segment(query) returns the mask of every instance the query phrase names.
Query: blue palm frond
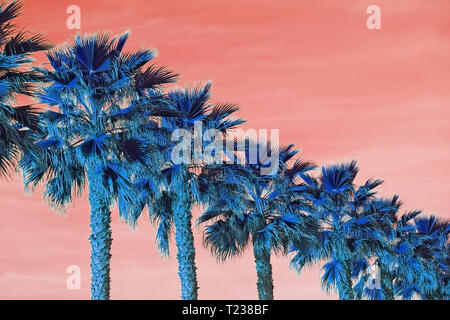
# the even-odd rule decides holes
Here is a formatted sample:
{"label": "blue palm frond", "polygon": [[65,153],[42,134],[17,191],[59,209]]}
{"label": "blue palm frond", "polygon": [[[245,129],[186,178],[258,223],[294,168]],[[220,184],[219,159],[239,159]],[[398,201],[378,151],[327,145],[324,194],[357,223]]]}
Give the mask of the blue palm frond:
{"label": "blue palm frond", "polygon": [[137,91],[142,95],[144,91],[150,89],[152,90],[161,88],[162,85],[176,82],[178,75],[169,70],[168,71],[164,65],[159,67],[155,65],[150,65],[152,66],[147,67],[144,71],[137,73],[134,78]]}
{"label": "blue palm frond", "polygon": [[5,97],[9,95],[10,91],[10,85],[8,81],[0,80],[0,98],[4,99]]}
{"label": "blue palm frond", "polygon": [[1,4],[0,5],[0,25],[3,25],[13,19],[19,16],[21,12],[23,5],[21,2],[17,1],[13,1],[9,3],[9,4],[5,2]]}
{"label": "blue palm frond", "polygon": [[193,126],[194,122],[203,120],[208,114],[209,106],[208,102],[211,94],[210,90],[212,83],[208,82],[206,85],[199,87],[195,87],[192,89],[187,88],[183,90],[178,88],[173,90],[168,93],[168,98],[172,101],[174,108],[182,113],[182,117],[171,119],[165,119],[168,121],[175,121],[176,127],[184,128]]}
{"label": "blue palm frond", "polygon": [[117,190],[121,187],[127,188],[128,186],[133,185],[131,181],[128,177],[126,171],[117,164],[108,163],[100,166],[96,169],[98,174],[102,176],[105,186],[112,186],[113,192],[117,192]]}
{"label": "blue palm frond", "polygon": [[71,89],[75,89],[79,86],[78,79],[74,78],[73,79],[66,81],[59,81],[55,80],[53,84],[49,87],[59,93],[61,93],[61,91]]}
{"label": "blue palm frond", "polygon": [[9,56],[16,55],[21,55],[21,54],[47,50],[52,47],[46,43],[45,39],[42,35],[36,34],[26,38],[26,32],[20,31],[17,33],[8,39],[8,40],[4,45],[4,53]]}
{"label": "blue palm frond", "polygon": [[53,205],[59,208],[63,208],[67,206],[72,200],[72,190],[78,188],[80,191],[84,186],[84,173],[83,175],[78,172],[73,172],[71,168],[67,168],[63,171],[56,175],[51,179],[46,182],[44,195],[49,201]]}
{"label": "blue palm frond", "polygon": [[216,104],[207,115],[207,119],[208,127],[223,131],[224,132],[227,130],[233,129],[237,127],[246,122],[245,120],[241,119],[231,119],[230,117],[240,109],[236,104],[230,103],[222,103],[220,104]]}
{"label": "blue palm frond", "polygon": [[352,204],[355,208],[356,207],[363,204],[366,201],[375,195],[377,193],[376,192],[372,190],[383,183],[383,181],[378,179],[374,180],[370,179],[366,181],[366,183],[362,186],[361,186],[356,190]]}
{"label": "blue palm frond", "polygon": [[61,120],[69,118],[68,117],[68,115],[64,113],[56,112],[55,112],[51,110],[48,110],[42,114],[42,118],[49,121],[50,123],[54,123]]}
{"label": "blue palm frond", "polygon": [[285,249],[284,242],[285,242],[284,235],[279,229],[275,223],[268,224],[262,229],[258,231],[253,234],[253,245],[255,250],[259,252],[265,252],[269,253],[273,250],[277,251]]}
{"label": "blue palm frond", "polygon": [[284,222],[291,225],[296,225],[300,223],[300,221],[299,217],[293,214],[283,214],[279,219]]}
{"label": "blue palm frond", "polygon": [[414,218],[414,223],[417,229],[417,230],[420,234],[427,235],[434,237],[435,237],[440,233],[446,233],[449,226],[450,225],[448,221],[445,221],[436,217],[437,216],[430,215],[432,216],[426,217]]}
{"label": "blue palm frond", "polygon": [[316,169],[316,165],[313,162],[309,161],[304,161],[303,159],[299,158],[298,158],[291,167],[285,170],[285,174],[289,176],[291,179],[295,179],[299,175],[305,182],[308,183],[312,181],[307,181],[310,179],[308,175],[306,173],[315,169]]}
{"label": "blue palm frond", "polygon": [[369,265],[366,259],[359,259],[353,262],[352,277],[355,278],[359,277],[362,274],[366,271]]}
{"label": "blue palm frond", "polygon": [[412,210],[405,214],[401,217],[401,221],[403,225],[406,225],[408,221],[409,221],[413,219],[417,216],[421,214],[423,212],[420,210]]}
{"label": "blue palm frond", "polygon": [[333,288],[337,288],[336,287],[341,280],[342,282],[343,267],[340,261],[335,259],[333,259],[327,263],[320,269],[324,272],[323,273],[321,280],[322,286],[328,291],[329,291]]}
{"label": "blue palm frond", "polygon": [[411,300],[415,294],[420,295],[421,293],[420,288],[414,285],[410,286],[406,285],[403,285],[398,289],[396,294],[402,298],[404,300]]}
{"label": "blue palm frond", "polygon": [[169,245],[170,239],[170,235],[172,231],[173,226],[173,222],[169,219],[161,219],[158,225],[158,227],[155,240],[157,244],[157,246],[159,250],[162,255],[167,257],[170,256],[170,250]]}
{"label": "blue palm frond", "polygon": [[121,50],[126,39],[126,37],[121,37],[115,48],[114,43],[115,39],[111,39],[110,35],[106,34],[102,34],[87,36],[82,36],[78,34],[75,39],[74,54],[77,60],[86,70],[90,74],[108,71],[111,66],[111,60],[116,52]]}
{"label": "blue palm frond", "polygon": [[197,224],[199,224],[212,220],[219,218],[229,218],[233,215],[233,211],[229,210],[225,210],[207,209],[209,210],[204,211],[201,216],[197,219]]}
{"label": "blue palm frond", "polygon": [[322,180],[324,188],[327,192],[334,194],[346,191],[351,189],[353,180],[355,177],[358,170],[355,160],[351,162],[347,164],[337,165],[322,168]]}
{"label": "blue palm frond", "polygon": [[66,71],[66,72],[71,68],[73,61],[73,53],[68,47],[64,48],[59,47],[46,52],[46,55],[48,60],[55,71]]}
{"label": "blue palm frond", "polygon": [[122,65],[132,72],[137,70],[144,66],[147,63],[153,59],[156,55],[156,50],[155,50],[142,49],[132,53],[125,53],[121,55],[119,59],[120,59]]}
{"label": "blue palm frond", "polygon": [[172,199],[168,192],[164,191],[159,195],[154,197],[154,200],[149,207],[149,215],[150,221],[158,226],[157,232],[156,236],[155,241],[160,252],[164,256],[169,256],[170,252],[169,247],[170,237],[173,231],[173,213],[171,209],[172,205]]}
{"label": "blue palm frond", "polygon": [[64,140],[61,139],[57,137],[50,137],[50,138],[42,140],[37,142],[36,145],[43,150],[48,150],[46,149],[53,148],[58,149],[64,144]]}
{"label": "blue palm frond", "polygon": [[304,267],[311,264],[316,261],[319,257],[320,254],[317,253],[312,250],[306,251],[308,250],[300,250],[296,247],[291,247],[292,251],[297,253],[293,256],[290,262],[290,267],[294,269],[297,273],[300,273]]}
{"label": "blue palm frond", "polygon": [[84,157],[89,157],[95,155],[101,155],[102,151],[104,151],[104,150],[106,146],[106,138],[109,136],[104,134],[98,136],[89,138],[84,141],[80,146],[79,149]]}
{"label": "blue palm frond", "polygon": [[237,242],[229,223],[228,223],[221,219],[220,219],[210,225],[205,227],[204,238],[204,242],[207,247],[210,247],[211,252],[218,260],[223,261],[227,259],[240,254],[242,249]]}
{"label": "blue palm frond", "polygon": [[41,88],[41,90],[40,91],[36,93],[36,97],[39,101],[40,103],[45,104],[52,107],[53,106],[61,106],[65,104],[64,98],[60,97],[56,89],[52,87],[47,87],[49,88]]}
{"label": "blue palm frond", "polygon": [[137,218],[135,210],[133,208],[137,196],[135,192],[134,185],[128,176],[127,171],[117,163],[107,163],[96,167],[97,174],[101,176],[103,181],[103,184],[110,194],[117,200],[120,216],[132,225],[135,223]]}
{"label": "blue palm frond", "polygon": [[366,288],[368,287],[364,288],[364,296],[368,298],[370,300],[382,300],[386,299],[384,297],[383,290],[378,288]]}
{"label": "blue palm frond", "polygon": [[161,172],[165,178],[168,183],[169,185],[173,179],[174,181],[174,178],[180,175],[182,168],[180,164],[174,164],[162,170]]}
{"label": "blue palm frond", "polygon": [[124,155],[128,162],[136,162],[138,161],[145,164],[149,162],[149,142],[141,138],[137,137],[138,138],[121,138],[116,142],[119,152]]}

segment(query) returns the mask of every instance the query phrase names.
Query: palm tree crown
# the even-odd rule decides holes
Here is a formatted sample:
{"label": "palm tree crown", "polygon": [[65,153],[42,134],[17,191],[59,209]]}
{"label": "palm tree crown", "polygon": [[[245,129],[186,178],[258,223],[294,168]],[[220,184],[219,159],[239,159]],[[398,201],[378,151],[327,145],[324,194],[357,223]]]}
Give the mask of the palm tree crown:
{"label": "palm tree crown", "polygon": [[31,105],[26,105],[14,107],[12,105],[19,96],[32,96],[34,91],[34,84],[44,80],[38,73],[30,69],[30,65],[33,60],[31,56],[33,53],[49,49],[50,47],[41,35],[31,35],[27,32],[17,28],[11,21],[21,13],[23,3],[16,1],[0,3],[0,128],[0,175],[7,176],[21,155],[29,149],[32,149],[34,136],[39,129],[38,109]]}

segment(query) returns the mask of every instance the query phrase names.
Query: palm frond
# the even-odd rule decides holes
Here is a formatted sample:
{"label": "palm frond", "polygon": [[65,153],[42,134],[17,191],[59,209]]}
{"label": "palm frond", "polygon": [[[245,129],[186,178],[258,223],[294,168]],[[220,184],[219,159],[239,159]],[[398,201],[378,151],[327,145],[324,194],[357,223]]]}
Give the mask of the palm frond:
{"label": "palm frond", "polygon": [[35,52],[48,50],[52,47],[46,41],[46,40],[43,36],[38,34],[32,35],[30,37],[26,37],[26,32],[20,31],[12,37],[6,42],[4,46],[4,51],[7,56],[14,55],[18,55]]}

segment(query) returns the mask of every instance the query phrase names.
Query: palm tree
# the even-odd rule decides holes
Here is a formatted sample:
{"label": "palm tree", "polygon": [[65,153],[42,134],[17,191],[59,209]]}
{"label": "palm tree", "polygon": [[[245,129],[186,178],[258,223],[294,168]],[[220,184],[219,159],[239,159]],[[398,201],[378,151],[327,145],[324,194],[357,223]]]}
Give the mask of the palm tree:
{"label": "palm tree", "polygon": [[435,299],[443,300],[449,298],[449,285],[448,281],[450,277],[449,266],[449,257],[448,234],[450,230],[448,221],[441,220],[434,216],[424,217],[417,217],[422,211],[411,211],[400,218],[396,223],[393,234],[393,248],[394,254],[387,254],[382,261],[389,270],[389,284],[393,283],[393,287],[395,295],[403,299],[408,300],[416,296],[426,300]]}
{"label": "palm tree", "polygon": [[447,220],[440,219],[435,216],[431,215],[432,216],[415,218],[414,222],[419,238],[414,247],[414,252],[424,263],[431,271],[432,276],[431,281],[431,285],[428,283],[419,283],[421,296],[423,299],[432,300],[450,300],[450,286],[449,282],[450,278],[450,247],[448,241],[448,236],[450,232],[450,222]]}
{"label": "palm tree", "polygon": [[[271,258],[272,252],[287,253],[289,246],[292,242],[300,249],[307,250],[314,248],[312,240],[316,238],[313,233],[317,231],[317,225],[307,216],[301,213],[303,191],[305,186],[301,179],[306,173],[314,168],[314,164],[297,159],[291,166],[289,162],[299,152],[290,145],[279,150],[279,167],[272,175],[261,175],[261,168],[271,165],[270,160],[260,157],[256,164],[250,161],[250,141],[246,141],[245,160],[243,164],[216,166],[212,168],[205,167],[201,177],[208,186],[214,190],[208,207],[198,219],[198,223],[213,222],[205,227],[204,236],[204,243],[211,248],[211,253],[220,261],[242,254],[251,240],[256,265],[258,297],[262,300],[273,300],[273,284]],[[256,149],[258,153],[261,147],[258,143]],[[275,151],[273,147],[269,149],[269,154]]]}
{"label": "palm tree", "polygon": [[[374,213],[378,223],[381,247],[376,256],[374,264],[378,265],[380,280],[380,288],[364,288],[364,294],[368,299],[377,300],[383,299],[394,300],[396,296],[406,299],[411,299],[414,294],[425,299],[443,299],[448,293],[448,276],[448,243],[447,239],[448,233],[448,222],[440,220],[433,216],[427,218],[418,217],[422,212],[418,210],[410,211],[400,217],[396,216],[402,203],[398,199],[398,195],[388,199],[382,199],[376,198],[371,201],[368,210]],[[354,287],[362,288],[361,284]]]}
{"label": "palm tree", "polygon": [[367,258],[376,255],[382,247],[381,237],[378,232],[379,228],[376,216],[377,212],[369,210],[371,202],[375,193],[373,189],[382,183],[382,181],[369,179],[365,184],[359,187],[355,186],[354,181],[358,171],[357,163],[353,161],[345,164],[323,167],[321,175],[317,178],[308,177],[307,182],[309,187],[307,196],[310,202],[307,211],[321,221],[323,230],[320,236],[321,249],[306,256],[301,253],[295,255],[291,262],[292,266],[297,269],[303,267],[306,263],[326,259],[330,259],[323,267],[322,285],[327,291],[336,288],[339,294],[339,298],[345,300],[356,298],[353,285],[353,278],[357,278],[368,266]]}
{"label": "palm tree", "polygon": [[[391,300],[395,299],[393,278],[393,274],[386,263],[386,257],[394,254],[393,247],[395,246],[391,237],[395,234],[393,226],[397,220],[397,214],[402,204],[397,194],[390,198],[383,198],[373,197],[374,192],[370,198],[365,200],[364,209],[366,217],[370,217],[372,223],[368,225],[372,231],[372,237],[373,243],[377,245],[376,250],[371,250],[371,256],[360,256],[353,265],[352,278],[358,282],[353,288],[356,300],[365,297],[371,300]],[[378,269],[374,279],[371,274],[368,273],[370,265]],[[371,281],[371,285],[367,285],[368,281]],[[360,251],[358,253],[365,253]]]}
{"label": "palm tree", "polygon": [[[159,166],[160,171],[156,173],[154,169],[136,183],[137,189],[141,191],[140,204],[135,215],[136,220],[147,204],[150,220],[158,225],[156,240],[162,255],[169,255],[169,242],[171,234],[174,228],[177,250],[178,272],[181,285],[181,299],[186,300],[193,300],[198,298],[198,288],[195,261],[195,249],[191,223],[192,217],[191,209],[193,205],[200,203],[200,192],[198,185],[196,172],[205,160],[202,152],[196,153],[195,146],[187,146],[189,154],[198,154],[194,162],[174,162],[172,155],[175,149],[175,143],[171,139],[172,134],[178,130],[183,130],[191,135],[195,135],[195,126],[200,124],[204,130],[215,129],[224,133],[243,123],[243,120],[229,118],[239,109],[235,104],[226,103],[213,105],[209,102],[211,82],[203,86],[183,89],[173,89],[167,94],[173,108],[180,114],[175,117],[163,117],[160,124],[152,124],[147,127],[159,135],[159,145],[166,153],[166,161]],[[202,138],[200,148],[205,148],[205,142]]]}
{"label": "palm tree", "polygon": [[153,161],[158,161],[159,153],[152,145],[151,136],[146,129],[149,119],[162,115],[169,115],[171,108],[161,90],[161,85],[175,81],[175,75],[168,71],[148,64],[154,56],[154,51],[144,49],[134,52],[124,52],[123,48],[128,38],[128,33],[115,37],[105,34],[77,35],[73,44],[68,44],[50,51],[47,55],[50,65],[50,69],[36,69],[49,81],[49,85],[42,87],[38,95],[40,102],[51,106],[42,116],[42,138],[37,144],[42,152],[27,154],[22,160],[25,184],[33,186],[45,179],[45,197],[55,206],[64,207],[71,202],[73,193],[80,193],[84,189],[85,175],[89,184],[90,221],[91,267],[91,298],[98,300],[110,299],[110,279],[111,217],[110,206],[117,200],[121,217],[132,222],[131,214],[134,197],[134,189],[130,172],[138,162],[142,166],[151,166]]}
{"label": "palm tree", "polygon": [[39,129],[38,122],[38,109],[31,105],[26,105],[15,107],[11,106],[19,95],[32,96],[34,91],[34,84],[44,80],[38,73],[29,69],[32,61],[31,55],[36,52],[46,50],[50,48],[41,35],[31,35],[27,32],[17,28],[11,21],[21,13],[22,3],[17,1],[0,3],[0,120],[0,176],[7,177],[22,153],[33,147],[33,137]]}

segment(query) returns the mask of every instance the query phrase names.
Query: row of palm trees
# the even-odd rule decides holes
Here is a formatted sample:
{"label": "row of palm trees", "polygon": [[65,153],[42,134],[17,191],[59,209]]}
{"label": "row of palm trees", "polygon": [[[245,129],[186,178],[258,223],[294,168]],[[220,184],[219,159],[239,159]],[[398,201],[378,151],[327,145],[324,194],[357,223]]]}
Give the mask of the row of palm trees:
{"label": "row of palm trees", "polygon": [[[198,299],[198,292],[192,224],[192,207],[199,206],[203,212],[196,221],[203,231],[205,244],[220,262],[242,254],[250,245],[253,249],[257,275],[257,288],[260,299],[274,299],[271,254],[278,253],[291,256],[291,267],[299,273],[305,265],[324,262],[322,284],[326,290],[337,290],[341,299],[392,299],[399,298],[446,299],[450,296],[449,277],[449,223],[433,216],[420,218],[420,210],[399,215],[401,203],[398,197],[382,198],[374,191],[382,180],[369,180],[360,187],[354,183],[358,170],[356,162],[327,166],[318,173],[315,164],[301,159],[293,144],[280,148],[276,172],[263,176],[260,169],[274,165],[269,158],[259,157],[256,162],[250,160],[250,150],[256,142],[244,139],[245,153],[230,155],[242,159],[231,164],[211,164],[204,159],[190,164],[173,163],[171,155],[177,142],[172,140],[172,133],[179,128],[195,134],[195,123],[201,120],[204,130],[217,129],[225,134],[245,122],[234,116],[239,108],[232,103],[211,103],[211,83],[191,87],[166,90],[165,85],[176,82],[177,75],[166,68],[152,63],[155,54],[153,50],[124,51],[128,33],[114,37],[108,34],[77,35],[72,43],[52,49],[41,36],[21,32],[10,22],[21,12],[21,2],[15,1],[0,5],[0,170],[7,177],[18,163],[27,189],[43,183],[45,199],[57,209],[64,209],[70,204],[74,195],[81,195],[87,182],[90,206],[91,282],[91,299],[110,299],[111,206],[118,205],[120,217],[133,227],[145,209],[151,222],[157,226],[156,241],[162,255],[169,255],[170,238],[175,236],[182,299]],[[31,95],[47,110],[32,105],[13,107],[16,96]],[[31,54],[45,50],[48,63],[46,67],[32,67]],[[370,271],[372,266],[378,266],[379,277],[373,280]]]}

